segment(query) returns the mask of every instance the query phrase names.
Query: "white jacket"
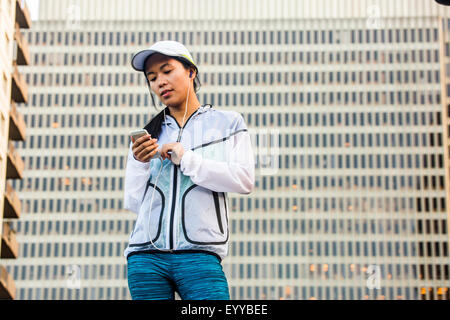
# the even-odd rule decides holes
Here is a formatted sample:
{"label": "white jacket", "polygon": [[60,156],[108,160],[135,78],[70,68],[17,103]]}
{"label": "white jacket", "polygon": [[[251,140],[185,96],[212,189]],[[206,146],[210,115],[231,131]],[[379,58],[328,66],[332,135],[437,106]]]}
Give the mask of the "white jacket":
{"label": "white jacket", "polygon": [[[205,104],[195,111],[186,122],[180,141],[185,151],[179,166],[174,165],[168,158],[163,161],[163,167],[154,192],[152,208],[150,206],[155,180],[161,168],[161,161],[155,158],[145,164],[134,158],[131,141],[127,160],[124,196],[124,208],[136,213],[137,217],[133,231],[130,236],[128,245],[124,252],[125,257],[134,252],[159,252],[150,241],[150,235],[155,247],[162,249],[169,249],[173,252],[200,251],[211,253],[222,259],[227,255],[229,235],[228,221],[229,209],[227,192],[249,194],[254,188],[254,156],[248,131],[243,118],[238,112],[216,110]],[[173,116],[167,115],[157,144],[161,147],[166,143],[177,141],[180,128]],[[151,220],[149,225],[149,215]]]}

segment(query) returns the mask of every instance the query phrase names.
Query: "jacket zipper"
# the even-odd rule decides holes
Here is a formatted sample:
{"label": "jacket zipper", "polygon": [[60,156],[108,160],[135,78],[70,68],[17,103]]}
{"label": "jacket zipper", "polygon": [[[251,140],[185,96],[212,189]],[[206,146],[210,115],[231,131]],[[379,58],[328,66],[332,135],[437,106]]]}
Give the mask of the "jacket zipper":
{"label": "jacket zipper", "polygon": [[177,166],[174,165],[174,180],[172,198],[172,206],[170,220],[170,247],[171,251],[174,247],[174,231],[173,233],[174,218],[176,202],[177,194]]}

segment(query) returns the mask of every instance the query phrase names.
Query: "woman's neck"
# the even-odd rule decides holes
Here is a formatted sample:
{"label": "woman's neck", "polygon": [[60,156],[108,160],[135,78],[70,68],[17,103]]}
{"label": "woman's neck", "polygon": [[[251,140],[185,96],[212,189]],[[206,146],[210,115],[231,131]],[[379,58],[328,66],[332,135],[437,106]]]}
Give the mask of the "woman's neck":
{"label": "woman's neck", "polygon": [[[200,107],[200,103],[196,95],[194,93],[193,97],[191,96],[189,100],[190,100],[187,107],[187,111],[186,113],[185,107],[186,109],[186,101],[185,101],[181,104],[179,106],[173,107],[169,106],[170,114],[173,117],[177,120],[178,124],[182,127],[189,117]],[[184,118],[184,124],[183,121],[183,116]]]}

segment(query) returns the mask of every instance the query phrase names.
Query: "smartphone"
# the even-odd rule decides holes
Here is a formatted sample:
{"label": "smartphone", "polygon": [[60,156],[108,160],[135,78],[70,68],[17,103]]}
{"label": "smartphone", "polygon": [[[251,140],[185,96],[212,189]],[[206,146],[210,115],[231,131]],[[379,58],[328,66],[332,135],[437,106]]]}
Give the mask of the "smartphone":
{"label": "smartphone", "polygon": [[[141,129],[134,131],[130,132],[130,134],[133,138],[135,142],[138,138],[139,138],[145,135],[149,135],[146,129]],[[160,151],[157,151],[153,157],[153,158],[157,158],[161,157]]]}
{"label": "smartphone", "polygon": [[149,135],[146,129],[140,129],[130,132],[130,136],[132,136],[135,142],[138,138],[139,138],[145,135]]}

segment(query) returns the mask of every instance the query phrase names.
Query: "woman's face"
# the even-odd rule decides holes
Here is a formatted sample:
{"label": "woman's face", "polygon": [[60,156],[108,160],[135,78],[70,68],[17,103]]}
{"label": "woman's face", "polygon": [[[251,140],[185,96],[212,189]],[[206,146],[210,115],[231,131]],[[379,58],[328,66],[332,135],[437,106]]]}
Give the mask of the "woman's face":
{"label": "woman's face", "polygon": [[191,79],[189,76],[190,70],[186,70],[181,62],[172,58],[161,54],[155,53],[148,58],[145,65],[145,73],[150,84],[151,89],[166,106],[179,106],[184,102],[187,96],[187,92],[190,81],[195,78],[195,70]]}

